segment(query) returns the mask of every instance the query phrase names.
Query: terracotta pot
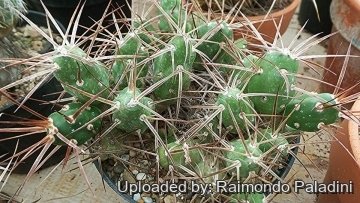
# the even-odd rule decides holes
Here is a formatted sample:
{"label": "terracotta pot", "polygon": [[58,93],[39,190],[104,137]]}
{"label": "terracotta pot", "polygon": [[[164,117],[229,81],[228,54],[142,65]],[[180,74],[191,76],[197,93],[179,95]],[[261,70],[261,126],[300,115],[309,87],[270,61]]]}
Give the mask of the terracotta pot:
{"label": "terracotta pot", "polygon": [[[294,14],[296,9],[300,3],[301,0],[293,0],[293,2],[285,8],[281,10],[270,13],[267,17],[266,15],[256,16],[246,16],[246,18],[250,20],[253,24],[256,29],[261,33],[263,37],[267,42],[272,43],[275,37],[277,29],[277,24],[280,29],[280,35],[284,34],[287,29]],[[256,37],[252,34],[251,28],[245,27],[234,30],[234,39],[244,38],[248,38],[248,42],[252,43],[261,44],[258,40],[252,38]],[[233,22],[234,23],[241,23],[245,24],[247,22],[243,17],[237,16]],[[223,19],[220,13],[210,16],[214,19]],[[191,0],[182,0],[183,5],[187,2],[191,2]],[[280,24],[281,18],[283,18],[281,25]],[[192,6],[190,6],[190,10],[192,10]]]}
{"label": "terracotta pot", "polygon": [[[349,121],[350,120],[344,120],[341,126],[336,133],[335,137],[339,140],[332,142],[330,150],[330,160],[328,170],[323,183],[330,183],[337,180],[344,183],[349,183],[349,181],[353,181],[353,194],[320,194],[318,198],[318,203],[358,203],[360,199],[360,138],[359,134],[360,104],[360,96],[351,109],[354,114],[354,119]],[[353,120],[357,120],[357,122]]]}
{"label": "terracotta pot", "polygon": [[[271,13],[266,17],[266,15],[258,16],[247,16],[247,17],[251,22],[255,22],[257,21],[259,22],[253,24],[257,30],[261,33],[264,39],[268,42],[272,43],[274,40],[276,33],[277,28],[276,25],[279,25],[280,29],[280,35],[284,34],[287,29],[294,14],[296,9],[300,3],[300,0],[293,0],[293,1],[290,5],[283,9],[275,12]],[[242,29],[240,30],[235,30],[234,33],[235,39],[245,37],[250,35],[251,37],[251,31]],[[240,22],[244,22],[244,18],[240,17],[238,17],[237,21]],[[280,23],[282,17],[282,22],[280,26]]]}
{"label": "terracotta pot", "polygon": [[[328,55],[345,55],[350,47],[350,54],[356,56],[360,56],[360,1],[348,0],[333,0],[331,5],[330,12],[333,23],[333,32],[340,32],[329,39],[328,44]],[[322,84],[320,88],[322,92],[332,92],[337,84],[344,62],[345,57],[337,57],[333,58],[331,57],[326,59],[325,66],[329,71],[324,72],[324,81],[333,85]],[[340,87],[345,90],[355,85],[357,86],[347,93],[351,94],[360,92],[360,85],[356,85],[360,81],[360,70],[359,66],[360,62],[360,57],[349,57],[349,61],[348,61],[345,74]],[[349,104],[348,109],[353,104]]]}

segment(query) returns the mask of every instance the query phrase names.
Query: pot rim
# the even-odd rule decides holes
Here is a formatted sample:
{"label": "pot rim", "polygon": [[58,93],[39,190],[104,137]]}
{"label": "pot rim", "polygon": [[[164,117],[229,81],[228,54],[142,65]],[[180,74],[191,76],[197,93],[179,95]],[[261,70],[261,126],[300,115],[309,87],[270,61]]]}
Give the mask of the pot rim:
{"label": "pot rim", "polygon": [[[274,12],[270,12],[268,16],[264,15],[256,16],[246,16],[250,21],[253,20],[262,20],[266,19],[265,17],[269,18],[269,17],[273,18],[277,18],[282,16],[288,13],[289,13],[297,8],[300,3],[301,0],[293,0],[291,4],[284,8],[280,10]],[[242,19],[244,18],[239,16],[240,19]]]}
{"label": "pot rim", "polygon": [[[271,17],[276,18],[286,14],[296,9],[300,3],[301,0],[293,0],[288,6],[282,9],[278,10],[274,12],[270,12],[268,16],[266,17]],[[250,20],[254,20],[265,19],[266,15],[261,15],[257,16],[245,16]],[[245,19],[241,16],[237,16],[236,18],[241,19]],[[219,13],[214,13],[214,15],[219,15]],[[183,3],[187,1],[185,0],[183,0]],[[190,9],[192,9],[191,6]]]}
{"label": "pot rim", "polygon": [[349,119],[348,126],[349,140],[351,149],[351,153],[352,153],[354,158],[358,165],[360,165],[360,140],[359,129],[360,125],[355,122],[356,118],[360,123],[360,97],[359,97],[353,105],[351,109],[351,112],[359,112],[353,116],[351,116],[355,119]]}

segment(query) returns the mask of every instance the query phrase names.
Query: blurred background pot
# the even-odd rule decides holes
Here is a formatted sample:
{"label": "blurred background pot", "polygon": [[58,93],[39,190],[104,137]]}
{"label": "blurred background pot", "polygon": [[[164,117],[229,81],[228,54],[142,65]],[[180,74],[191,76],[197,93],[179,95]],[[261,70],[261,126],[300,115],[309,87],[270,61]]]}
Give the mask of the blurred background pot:
{"label": "blurred background pot", "polygon": [[[265,41],[272,43],[276,35],[278,28],[281,35],[285,33],[296,10],[301,0],[292,0],[290,4],[283,8],[279,10],[270,12],[269,15],[247,16],[245,17],[250,20],[258,32],[261,34]],[[249,26],[245,26],[238,29],[234,29],[234,39],[246,38],[248,42],[250,42],[250,49],[252,49],[251,44],[262,44],[254,35],[252,30]],[[233,16],[229,18],[234,19],[234,23],[245,24],[248,22],[239,14],[239,15],[235,17]],[[223,19],[223,15],[229,15],[225,11],[222,15],[219,11],[219,13],[212,14],[211,18],[219,19]],[[185,5],[186,0],[181,0]],[[188,0],[189,3],[192,0]]]}
{"label": "blurred background pot", "polygon": [[353,194],[320,194],[318,198],[318,203],[358,203],[360,199],[360,138],[359,134],[360,112],[360,96],[351,109],[354,113],[354,118],[351,120],[347,119],[343,121],[342,125],[338,129],[335,135],[336,139],[331,143],[329,165],[324,181],[324,183],[330,183],[333,181],[339,181],[343,183],[349,183],[349,181],[353,181]]}
{"label": "blurred background pot", "polygon": [[[295,12],[295,11],[300,3],[300,0],[293,0],[291,4],[281,10],[273,12],[271,12],[268,16],[264,15],[258,16],[247,16],[247,17],[251,22],[255,22],[257,21],[259,22],[253,24],[257,30],[261,33],[264,39],[268,42],[272,43],[274,40],[277,30],[277,26],[280,28],[279,31],[281,35],[285,33]],[[244,32],[243,28],[242,30],[236,31],[235,29],[234,33],[235,39],[241,38],[245,35],[251,35],[251,33]],[[242,22],[245,20],[241,17],[240,16],[237,21]],[[281,26],[280,24],[281,18],[282,18]]]}
{"label": "blurred background pot", "polygon": [[[346,55],[349,49],[351,54],[349,55],[360,56],[360,1],[348,0],[333,0],[330,9],[331,18],[333,23],[333,32],[339,32],[331,37],[328,42],[328,48],[327,53],[330,55]],[[353,89],[346,94],[351,95],[360,92],[360,85],[358,84],[360,80],[360,57],[350,57],[346,65],[346,71],[343,79],[339,86],[344,90],[351,88]],[[326,59],[325,66],[330,71],[325,71],[323,79],[324,81],[333,85],[322,84],[320,88],[322,92],[331,92],[334,90],[339,78],[346,57],[330,57]],[[349,104],[344,107],[350,108],[352,104]]]}

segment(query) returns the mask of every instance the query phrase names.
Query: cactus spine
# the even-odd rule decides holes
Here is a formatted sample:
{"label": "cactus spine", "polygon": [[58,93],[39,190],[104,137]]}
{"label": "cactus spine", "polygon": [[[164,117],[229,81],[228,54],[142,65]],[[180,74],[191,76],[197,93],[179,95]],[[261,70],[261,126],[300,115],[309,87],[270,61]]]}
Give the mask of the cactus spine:
{"label": "cactus spine", "polygon": [[327,125],[335,123],[339,118],[339,111],[337,108],[338,103],[334,95],[327,93],[314,93],[314,95],[304,95],[297,99],[292,100],[286,107],[285,111],[285,115],[288,116],[286,124],[291,127],[302,131],[313,132],[318,131],[321,127],[321,125]]}
{"label": "cactus spine", "polygon": [[[58,112],[52,113],[49,117],[52,123],[50,129],[55,127],[55,134],[60,133],[68,139],[71,140],[76,140],[76,144],[81,145],[83,144],[91,138],[95,136],[100,130],[101,126],[101,120],[97,119],[92,122],[91,121],[98,116],[102,112],[98,108],[94,106],[90,106],[83,109],[79,115],[74,119],[74,114],[81,109],[83,104],[79,103],[70,103],[64,106],[62,110]],[[59,145],[65,145],[65,143],[55,136],[54,144]]]}

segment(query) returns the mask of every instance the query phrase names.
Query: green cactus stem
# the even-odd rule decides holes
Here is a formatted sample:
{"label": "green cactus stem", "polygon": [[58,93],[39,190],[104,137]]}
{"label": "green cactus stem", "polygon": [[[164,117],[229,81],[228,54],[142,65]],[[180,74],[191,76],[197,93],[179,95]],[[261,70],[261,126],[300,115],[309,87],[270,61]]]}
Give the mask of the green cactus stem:
{"label": "green cactus stem", "polygon": [[227,44],[224,43],[224,47],[221,48],[221,51],[214,61],[216,63],[228,64],[228,65],[232,64],[236,64],[236,62],[242,58],[241,51],[247,48],[247,41],[244,39],[237,39],[234,43],[235,46],[229,48]]}
{"label": "green cactus stem", "polygon": [[237,88],[242,90],[246,93],[248,92],[247,85],[247,83],[255,73],[253,72],[256,71],[256,66],[257,62],[259,59],[259,57],[250,54],[241,60],[242,66],[243,66],[249,70],[237,70],[234,75],[235,75],[236,85]]}
{"label": "green cactus stem", "polygon": [[[169,45],[171,46],[171,50],[165,53],[154,59],[153,72],[155,82],[156,82],[170,75],[175,71],[178,66],[182,66],[183,70],[191,71],[192,65],[196,54],[192,51],[192,47],[191,43],[181,36],[176,36],[169,41]],[[167,81],[155,89],[154,93],[155,97],[161,100],[173,99],[177,97],[179,89],[179,83],[180,77],[177,75]],[[182,73],[182,89],[183,91],[188,89],[190,85],[191,80],[188,74]],[[171,103],[177,100],[173,100],[168,102]]]}
{"label": "green cactus stem", "polygon": [[[195,170],[205,183],[216,183],[217,180],[222,180],[225,178],[226,174],[226,172],[220,172],[219,174],[219,169],[224,168],[223,164],[222,162],[215,164],[211,163],[214,161],[210,160],[207,160],[212,157],[205,157],[203,161],[195,165]],[[213,174],[215,175],[210,175]]]}
{"label": "green cactus stem", "polygon": [[[89,122],[101,114],[101,111],[97,107],[91,106],[84,108],[80,114],[74,119],[73,118],[74,113],[78,111],[82,106],[84,104],[78,103],[70,103],[67,105],[65,105],[63,109],[58,112],[53,113],[48,117],[52,124],[51,128],[55,129],[65,137],[70,140],[74,139],[77,143],[77,145],[81,145],[88,141],[88,140],[96,135],[100,130],[101,125],[101,121],[102,120],[98,119],[88,124],[87,123]],[[66,144],[55,135],[55,140],[53,144],[58,145],[64,145]],[[83,125],[87,124],[86,126]]]}
{"label": "green cactus stem", "polygon": [[160,3],[161,7],[165,10],[168,11],[172,10],[176,8],[180,8],[182,4],[182,0],[161,0]]}
{"label": "green cactus stem", "polygon": [[[279,151],[274,149],[278,148],[282,149],[282,146],[286,146],[289,144],[287,140],[280,134],[275,135],[270,127],[266,129],[260,129],[260,133],[257,134],[257,141],[259,144],[258,146],[261,151],[265,153],[272,149],[275,153]],[[284,156],[288,155],[287,154],[285,149],[283,153],[282,151],[282,155]]]}
{"label": "green cactus stem", "polygon": [[150,98],[144,97],[139,100],[140,101],[135,101],[134,98],[141,94],[140,90],[138,89],[131,90],[130,88],[126,87],[118,93],[117,97],[113,100],[119,105],[117,110],[113,114],[111,119],[115,122],[120,122],[116,127],[121,130],[128,133],[134,132],[138,130],[142,132],[146,130],[148,127],[145,122],[142,121],[141,118],[142,115],[148,116],[152,115],[152,112],[138,104],[140,103],[152,110],[155,108],[153,102]]}
{"label": "green cactus stem", "polygon": [[83,94],[78,91],[66,86],[71,86],[78,89],[91,94],[96,95],[102,92],[100,96],[104,98],[108,96],[109,80],[108,71],[104,65],[97,61],[92,61],[86,60],[86,53],[77,47],[62,47],[64,52],[66,52],[66,54],[54,57],[53,60],[54,63],[58,68],[53,75],[64,85],[64,89],[70,94],[76,98],[80,101],[84,103],[89,100],[89,97]]}
{"label": "green cactus stem", "polygon": [[158,131],[158,133],[162,140],[163,140],[167,143],[175,142],[176,140],[175,134],[174,130],[169,128],[167,129],[163,128],[159,128]]}
{"label": "green cactus stem", "polygon": [[145,84],[145,77],[147,76],[149,69],[149,64],[147,63],[141,65],[141,66],[137,65],[147,58],[149,55],[148,51],[146,51],[144,47],[140,47],[136,53],[134,53],[135,63],[133,59],[116,59],[111,69],[111,74],[113,83],[115,84],[119,83],[118,89],[122,90],[123,89],[128,85],[130,78],[130,74],[131,68],[137,68],[136,87],[140,88],[140,89],[144,88]]}
{"label": "green cactus stem", "polygon": [[[134,55],[137,53],[141,45],[141,42],[138,36],[133,32],[129,32],[120,42],[119,47],[117,51],[117,55]],[[130,56],[130,58],[134,58],[131,56]]]}
{"label": "green cactus stem", "polygon": [[294,60],[291,56],[275,51],[268,51],[270,52],[266,52],[264,56],[261,58],[265,61],[269,62],[271,65],[271,66],[275,67],[279,69],[284,69],[291,73],[298,73],[299,63],[295,58]]}
{"label": "green cactus stem", "polygon": [[[153,39],[151,37],[152,34],[154,38],[155,37],[158,38],[158,36],[156,33],[155,29],[150,23],[146,22],[142,22],[137,19],[133,21],[134,28],[136,28],[136,32],[137,32],[140,39],[144,41],[144,42],[148,44],[152,44],[153,43]],[[145,24],[147,25],[144,25]]]}
{"label": "green cactus stem", "polygon": [[[234,41],[234,46],[229,48],[230,45],[228,45],[224,43],[220,53],[218,55],[214,61],[215,63],[219,64],[232,65],[236,65],[243,58],[243,54],[241,53],[247,46],[247,40],[241,38]],[[220,65],[219,70],[219,71],[224,74],[231,74],[232,70],[232,69],[225,67],[221,67]]]}
{"label": "green cactus stem", "polygon": [[[185,23],[186,28],[185,32],[189,32],[192,30],[193,26],[191,22],[188,18],[190,17],[185,15],[187,15],[186,10],[182,8],[182,4],[181,0],[162,0],[161,2],[161,6],[171,19],[173,21],[178,25],[180,29],[182,28]],[[171,24],[165,15],[165,14],[160,12],[161,16],[162,15],[159,19],[158,26],[160,30],[164,33],[171,33],[175,31],[178,32]],[[187,20],[186,22],[184,21]]]}
{"label": "green cactus stem", "polygon": [[[233,161],[238,161],[240,162],[239,169],[239,174],[241,178],[247,178],[249,175],[250,171],[257,172],[260,170],[260,166],[255,162],[255,159],[257,159],[264,153],[254,144],[250,143],[249,139],[245,141],[246,147],[248,151],[251,154],[247,154],[247,152],[243,143],[240,139],[237,140],[235,140],[230,143],[233,148],[232,151],[228,151],[225,155],[226,158]],[[237,169],[235,168],[230,171],[236,174],[237,173]],[[234,164],[231,162],[226,162],[227,166],[230,166]]]}
{"label": "green cactus stem", "polygon": [[[205,56],[211,60],[213,60],[217,53],[221,51],[220,48],[220,44],[233,39],[233,32],[229,27],[227,23],[223,22],[220,23],[215,21],[211,21],[207,23],[199,20],[200,24],[196,26],[199,28],[195,31],[195,34],[199,40],[203,40],[205,41],[201,42],[196,49],[202,52]],[[197,70],[203,70],[203,64],[202,57],[205,57],[198,54],[197,54],[195,59],[194,68]]]}
{"label": "green cactus stem", "polygon": [[[241,130],[245,131],[248,124],[248,122],[253,123],[255,122],[255,116],[250,114],[254,114],[252,107],[252,102],[246,97],[240,97],[244,94],[239,89],[235,88],[228,88],[227,90],[218,96],[216,103],[218,105],[223,105],[225,108],[222,114],[222,124],[227,128],[231,128],[231,133],[237,133],[235,125],[238,125]],[[231,112],[235,118],[236,123],[235,124],[232,116]]]}
{"label": "green cactus stem", "polygon": [[194,142],[199,143],[210,143],[215,140],[214,139],[214,138],[211,131],[207,128],[210,128],[213,132],[217,134],[219,126],[219,121],[217,117],[216,117],[213,119],[205,126],[198,132],[196,137],[194,137]]}
{"label": "green cactus stem", "polygon": [[289,126],[298,130],[310,132],[314,132],[319,130],[322,124],[328,125],[336,122],[339,118],[339,111],[337,108],[338,103],[333,94],[327,93],[313,93],[313,95],[304,95],[297,99],[292,100],[286,107],[284,115],[288,117],[286,123]]}
{"label": "green cactus stem", "polygon": [[215,21],[211,21],[211,22],[204,24],[201,25],[198,30],[197,33],[199,39],[204,38],[205,41],[200,44],[197,48],[199,50],[205,54],[208,58],[213,59],[215,55],[219,52],[220,48],[220,43],[225,42],[228,40],[232,40],[233,38],[233,32],[229,27],[227,23],[223,22],[220,23]]}
{"label": "green cactus stem", "polygon": [[268,55],[266,53],[265,57],[255,62],[260,69],[259,73],[252,76],[247,86],[247,92],[252,93],[258,93],[269,94],[271,95],[255,96],[250,98],[254,103],[255,108],[259,113],[266,114],[278,114],[284,110],[286,105],[290,102],[292,98],[295,94],[295,90],[291,90],[291,86],[295,84],[295,77],[292,71],[296,70],[291,66],[283,65],[285,64],[293,64],[291,58],[289,63],[284,62],[288,62],[283,55],[278,56]]}
{"label": "green cactus stem", "polygon": [[[167,144],[167,148],[171,156],[171,160],[169,157],[164,147],[162,146],[158,149],[159,161],[160,166],[165,169],[168,169],[170,165],[177,167],[182,166],[180,165],[185,166],[189,164],[196,164],[202,161],[202,157],[199,149],[194,148],[190,148],[188,151],[188,156],[187,158],[190,158],[190,160],[186,160],[186,155],[187,156],[183,148],[183,146],[178,144],[174,142]],[[173,162],[173,164],[171,161],[172,158]]]}

